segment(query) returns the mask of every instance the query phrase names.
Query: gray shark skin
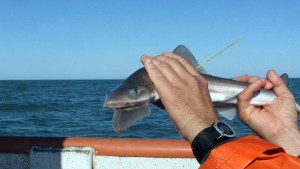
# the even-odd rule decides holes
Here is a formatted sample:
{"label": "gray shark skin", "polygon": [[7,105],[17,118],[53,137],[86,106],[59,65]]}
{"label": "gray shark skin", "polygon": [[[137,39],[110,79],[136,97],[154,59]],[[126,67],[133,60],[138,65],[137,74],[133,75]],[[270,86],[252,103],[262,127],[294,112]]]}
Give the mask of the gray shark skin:
{"label": "gray shark skin", "polygon": [[104,104],[104,107],[115,109],[130,109],[136,107],[140,107],[146,104],[151,103],[155,101],[155,92],[156,94],[155,88],[148,75],[145,69],[146,68],[141,68],[135,72],[131,75],[120,85],[111,91],[106,94],[106,100]]}
{"label": "gray shark skin", "polygon": [[[159,96],[145,69],[146,68],[140,68],[126,79],[126,80],[114,89],[107,93],[105,102],[104,103],[104,107],[114,109],[113,126],[116,132],[120,132],[126,129],[139,120],[150,115],[151,110],[147,105],[151,103],[161,108],[164,108],[160,101]],[[202,68],[200,71],[201,75],[207,80],[210,96],[216,111],[224,117],[228,119],[233,119],[236,113],[237,96],[241,92],[250,84],[229,79],[227,79],[210,75]],[[277,97],[272,90],[268,90],[260,89],[252,98],[250,104],[260,106],[270,104]],[[184,46],[180,44],[173,52],[187,59],[196,67],[199,64],[190,51]],[[288,78],[287,74],[283,74],[281,77],[287,84]],[[300,107],[297,103],[295,103],[299,113]]]}

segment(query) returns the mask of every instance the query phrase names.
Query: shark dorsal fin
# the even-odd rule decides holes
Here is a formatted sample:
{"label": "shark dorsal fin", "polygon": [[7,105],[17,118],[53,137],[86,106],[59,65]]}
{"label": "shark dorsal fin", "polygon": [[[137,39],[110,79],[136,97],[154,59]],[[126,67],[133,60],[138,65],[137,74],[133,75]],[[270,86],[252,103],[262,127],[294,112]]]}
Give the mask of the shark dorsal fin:
{"label": "shark dorsal fin", "polygon": [[289,80],[288,74],[285,73],[280,76],[282,80],[285,84],[287,86],[288,86]]}
{"label": "shark dorsal fin", "polygon": [[[180,45],[176,47],[173,51],[173,53],[177,54],[186,59],[190,61],[195,68],[199,66],[198,62],[195,58],[193,54],[192,54],[188,48],[183,45]],[[199,72],[204,74],[208,74],[206,70],[202,67],[201,67],[197,70],[199,70]]]}
{"label": "shark dorsal fin", "polygon": [[194,67],[197,67],[198,66],[198,62],[193,55],[189,50],[189,49],[184,46],[185,45],[180,45],[176,47],[173,51],[173,53],[175,53],[185,58],[191,62]]}

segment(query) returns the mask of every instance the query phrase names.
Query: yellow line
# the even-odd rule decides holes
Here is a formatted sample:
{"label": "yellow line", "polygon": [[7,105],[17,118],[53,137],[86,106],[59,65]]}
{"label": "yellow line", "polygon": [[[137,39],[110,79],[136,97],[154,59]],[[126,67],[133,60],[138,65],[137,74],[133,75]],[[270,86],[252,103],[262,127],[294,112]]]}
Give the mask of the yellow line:
{"label": "yellow line", "polygon": [[229,45],[223,49],[219,52],[214,55],[210,58],[204,62],[200,64],[195,68],[198,69],[206,64],[219,55],[232,46],[240,40],[240,38],[239,38],[237,39]]}

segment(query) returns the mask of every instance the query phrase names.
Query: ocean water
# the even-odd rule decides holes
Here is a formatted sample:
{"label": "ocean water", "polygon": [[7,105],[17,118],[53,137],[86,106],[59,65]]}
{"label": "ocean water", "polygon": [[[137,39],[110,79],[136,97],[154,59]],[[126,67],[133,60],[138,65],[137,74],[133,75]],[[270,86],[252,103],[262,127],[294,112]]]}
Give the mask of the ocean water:
{"label": "ocean water", "polygon": [[[122,133],[115,133],[112,127],[112,122],[113,110],[102,108],[106,92],[121,83],[122,80],[45,80],[42,81],[0,81],[0,136],[32,136],[55,137],[101,137],[105,138],[109,137],[116,138],[166,138],[179,139],[181,137],[173,126],[166,112],[151,105],[152,114],[144,119],[139,121],[134,125]],[[242,123],[236,118],[231,121],[225,121],[231,125],[236,131],[238,136],[242,136],[253,133]],[[297,102],[300,103],[300,79],[291,79],[289,86],[295,97]]]}

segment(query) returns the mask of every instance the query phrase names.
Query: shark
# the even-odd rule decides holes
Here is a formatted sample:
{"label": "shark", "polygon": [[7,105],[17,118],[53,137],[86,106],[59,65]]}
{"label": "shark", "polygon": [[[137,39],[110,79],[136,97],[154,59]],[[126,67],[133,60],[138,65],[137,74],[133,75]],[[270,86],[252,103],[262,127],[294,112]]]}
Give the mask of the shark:
{"label": "shark", "polygon": [[[119,85],[106,93],[106,98],[103,106],[114,110],[113,120],[112,121],[114,130],[117,132],[122,132],[139,120],[150,115],[151,111],[149,104],[152,104],[163,109],[164,107],[157,92],[144,67],[142,67],[136,71],[127,78]],[[202,66],[198,72],[207,80],[209,93],[215,109],[220,115],[227,119],[232,120],[237,112],[237,96],[250,84],[230,79],[210,75]],[[271,104],[273,100],[277,98],[277,97],[273,90],[260,89],[251,99],[250,104],[260,106]],[[173,52],[190,61],[194,67],[199,66],[198,62],[188,48],[183,45],[178,45],[173,51]],[[286,84],[288,84],[288,76],[285,72],[281,77]],[[295,102],[298,112],[300,112],[300,106]]]}

